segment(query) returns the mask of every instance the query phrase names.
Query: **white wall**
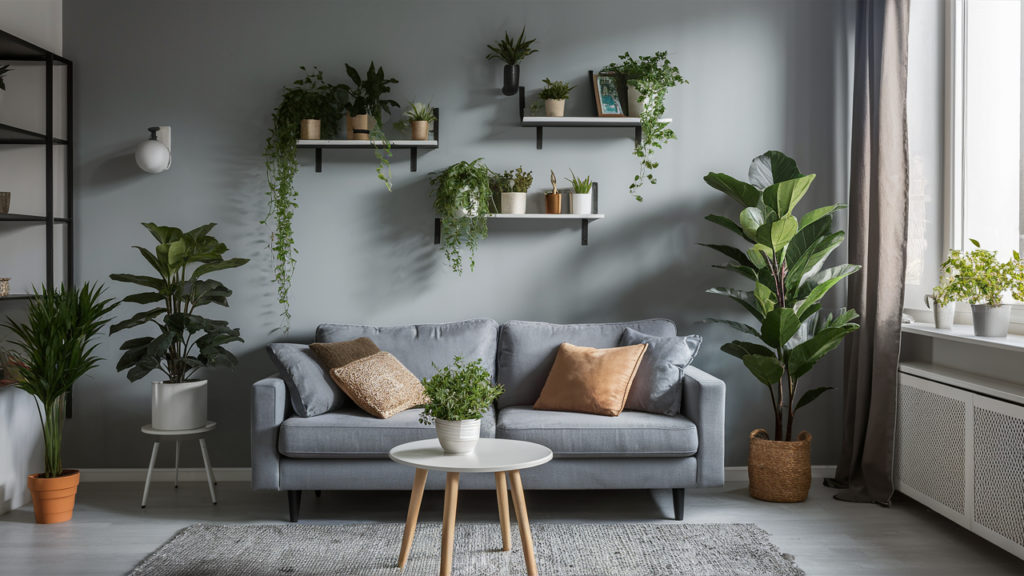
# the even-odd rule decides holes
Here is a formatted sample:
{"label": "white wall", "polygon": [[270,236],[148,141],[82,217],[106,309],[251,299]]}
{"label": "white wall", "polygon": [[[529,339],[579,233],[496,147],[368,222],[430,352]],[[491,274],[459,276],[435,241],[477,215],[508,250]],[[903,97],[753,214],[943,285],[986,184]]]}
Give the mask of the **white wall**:
{"label": "white wall", "polygon": [[[34,401],[28,394],[15,388],[0,389],[0,515],[30,502],[26,484],[27,475],[41,471],[43,466],[41,429]],[[63,20],[61,0],[0,0],[0,29],[61,55],[63,47]],[[5,147],[0,154],[0,190],[12,191],[11,213],[44,214],[44,157],[41,147]],[[12,292],[25,292],[32,281],[38,284],[45,281],[45,270],[39,263],[42,253],[39,247],[46,239],[41,226],[0,229],[0,275],[15,278]],[[45,107],[41,105],[44,89],[41,65],[11,62],[14,69],[6,78],[7,94],[0,112],[0,122],[42,132]],[[0,318],[9,316],[18,321],[23,320],[24,301],[0,301]]]}

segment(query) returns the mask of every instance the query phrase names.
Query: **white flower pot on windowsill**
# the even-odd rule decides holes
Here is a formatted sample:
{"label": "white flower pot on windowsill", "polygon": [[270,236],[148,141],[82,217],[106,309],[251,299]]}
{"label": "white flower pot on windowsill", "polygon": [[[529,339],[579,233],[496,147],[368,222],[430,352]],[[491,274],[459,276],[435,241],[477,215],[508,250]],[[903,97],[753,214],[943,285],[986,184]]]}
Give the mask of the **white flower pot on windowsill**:
{"label": "white flower pot on windowsill", "polygon": [[984,337],[1007,337],[1010,317],[1010,306],[1004,305],[995,307],[984,304],[971,304],[975,336]]}

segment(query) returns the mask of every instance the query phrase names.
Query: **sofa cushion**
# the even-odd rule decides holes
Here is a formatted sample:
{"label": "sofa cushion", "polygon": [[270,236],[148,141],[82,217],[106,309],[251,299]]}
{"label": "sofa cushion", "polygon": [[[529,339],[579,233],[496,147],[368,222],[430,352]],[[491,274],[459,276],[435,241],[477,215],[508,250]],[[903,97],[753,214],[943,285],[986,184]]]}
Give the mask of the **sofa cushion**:
{"label": "sofa cushion", "polygon": [[[418,419],[423,410],[418,408],[406,410],[386,419],[379,419],[356,407],[348,407],[341,410],[309,418],[290,417],[279,426],[278,449],[281,454],[294,458],[387,458],[392,447],[409,442],[437,437],[434,427],[421,424]],[[481,437],[490,438],[495,437],[495,412],[493,406],[483,417],[481,423]]]}
{"label": "sofa cushion", "polygon": [[336,342],[365,337],[370,338],[380,350],[391,353],[410,371],[419,379],[433,376],[436,372],[431,363],[441,367],[449,365],[457,355],[469,362],[482,358],[484,367],[494,378],[498,323],[489,319],[473,319],[464,321],[444,324],[429,324],[380,327],[345,324],[323,324],[316,330],[316,342]]}
{"label": "sofa cushion", "polygon": [[369,338],[363,337],[355,340],[329,343],[312,343],[309,347],[330,371],[347,365],[357,360],[371,356],[382,351]]}
{"label": "sofa cushion", "polygon": [[332,369],[331,376],[348,397],[363,410],[377,418],[389,418],[412,407],[424,405],[431,400],[426,396],[422,383],[392,355],[387,352],[379,352],[373,355],[351,362],[341,367]]}
{"label": "sofa cushion", "polygon": [[532,408],[542,410],[580,412],[615,417],[621,413],[625,405],[630,388],[647,346],[643,345],[599,349],[563,343],[559,348],[555,362],[538,399]]}
{"label": "sofa cushion", "polygon": [[681,415],[672,417],[636,411],[624,411],[617,417],[602,416],[582,413],[545,411],[519,406],[498,410],[496,437],[533,442],[550,448],[556,458],[639,457],[687,457],[696,454],[698,446],[697,428],[693,422]]}
{"label": "sofa cushion", "polygon": [[628,346],[644,343],[648,346],[629,392],[625,407],[629,410],[637,410],[671,416],[678,414],[681,410],[683,387],[682,381],[685,368],[693,361],[703,340],[698,335],[661,337],[650,336],[628,328],[623,331],[619,346]]}
{"label": "sofa cushion", "polygon": [[[563,343],[596,348],[610,348],[618,346],[623,332],[627,327],[653,336],[676,336],[676,326],[671,320],[654,319],[630,322],[595,324],[574,324],[564,325],[535,322],[514,321],[506,323],[501,327],[498,346],[496,381],[502,384],[506,391],[498,400],[498,409],[510,406],[533,405],[537,400],[554,363],[559,346]],[[387,349],[379,343],[380,349]]]}
{"label": "sofa cushion", "polygon": [[267,345],[266,349],[270,358],[278,370],[287,387],[292,408],[299,417],[310,417],[326,413],[338,409],[343,405],[345,398],[344,394],[332,379],[324,365],[306,344],[275,343]]}

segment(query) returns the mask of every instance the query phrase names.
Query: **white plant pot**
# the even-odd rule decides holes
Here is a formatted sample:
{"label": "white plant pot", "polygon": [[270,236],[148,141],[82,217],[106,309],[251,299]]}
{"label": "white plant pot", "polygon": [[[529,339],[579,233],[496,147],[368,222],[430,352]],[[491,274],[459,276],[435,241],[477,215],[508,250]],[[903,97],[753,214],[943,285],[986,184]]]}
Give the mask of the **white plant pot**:
{"label": "white plant pot", "polygon": [[944,306],[939,306],[932,295],[928,293],[925,297],[926,306],[933,310],[935,325],[937,329],[951,330],[953,325],[955,309],[955,302]]}
{"label": "white plant pot", "polygon": [[572,193],[570,195],[571,213],[577,215],[588,215],[593,213],[593,205],[590,193],[584,194]]}
{"label": "white plant pot", "polygon": [[501,195],[501,212],[504,214],[526,214],[526,200],[527,194],[515,192],[509,193],[502,192]]}
{"label": "white plant pot", "polygon": [[470,420],[450,421],[435,418],[435,427],[439,442],[445,453],[459,454],[472,452],[477,444],[480,436],[480,419]]}
{"label": "white plant pot", "polygon": [[644,105],[641,98],[638,90],[631,86],[627,86],[628,114],[629,117],[640,117],[644,109]]}
{"label": "white plant pot", "polygon": [[545,99],[545,111],[547,117],[563,117],[566,99],[559,100]]}
{"label": "white plant pot", "polygon": [[155,430],[188,430],[205,427],[207,423],[207,380],[179,383],[153,382],[152,389],[152,425]]}
{"label": "white plant pot", "polygon": [[971,304],[975,336],[984,337],[1007,337],[1010,317],[1010,307],[1006,305],[995,307],[985,304],[975,305]]}
{"label": "white plant pot", "polygon": [[[469,210],[463,207],[458,208],[454,210],[454,215],[459,218],[468,217],[476,217],[479,213],[479,200],[471,197]],[[468,191],[468,188],[464,189]]]}

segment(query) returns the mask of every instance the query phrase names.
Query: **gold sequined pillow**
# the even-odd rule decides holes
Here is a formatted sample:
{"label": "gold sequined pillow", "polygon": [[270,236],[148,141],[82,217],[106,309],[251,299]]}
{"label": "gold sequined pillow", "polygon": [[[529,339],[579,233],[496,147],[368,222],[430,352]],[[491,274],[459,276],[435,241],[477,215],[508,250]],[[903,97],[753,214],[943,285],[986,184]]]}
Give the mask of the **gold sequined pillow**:
{"label": "gold sequined pillow", "polygon": [[378,418],[388,418],[405,410],[429,402],[421,382],[391,354],[387,352],[380,352],[355,361],[344,366],[331,370],[331,377],[344,393],[366,412]]}

